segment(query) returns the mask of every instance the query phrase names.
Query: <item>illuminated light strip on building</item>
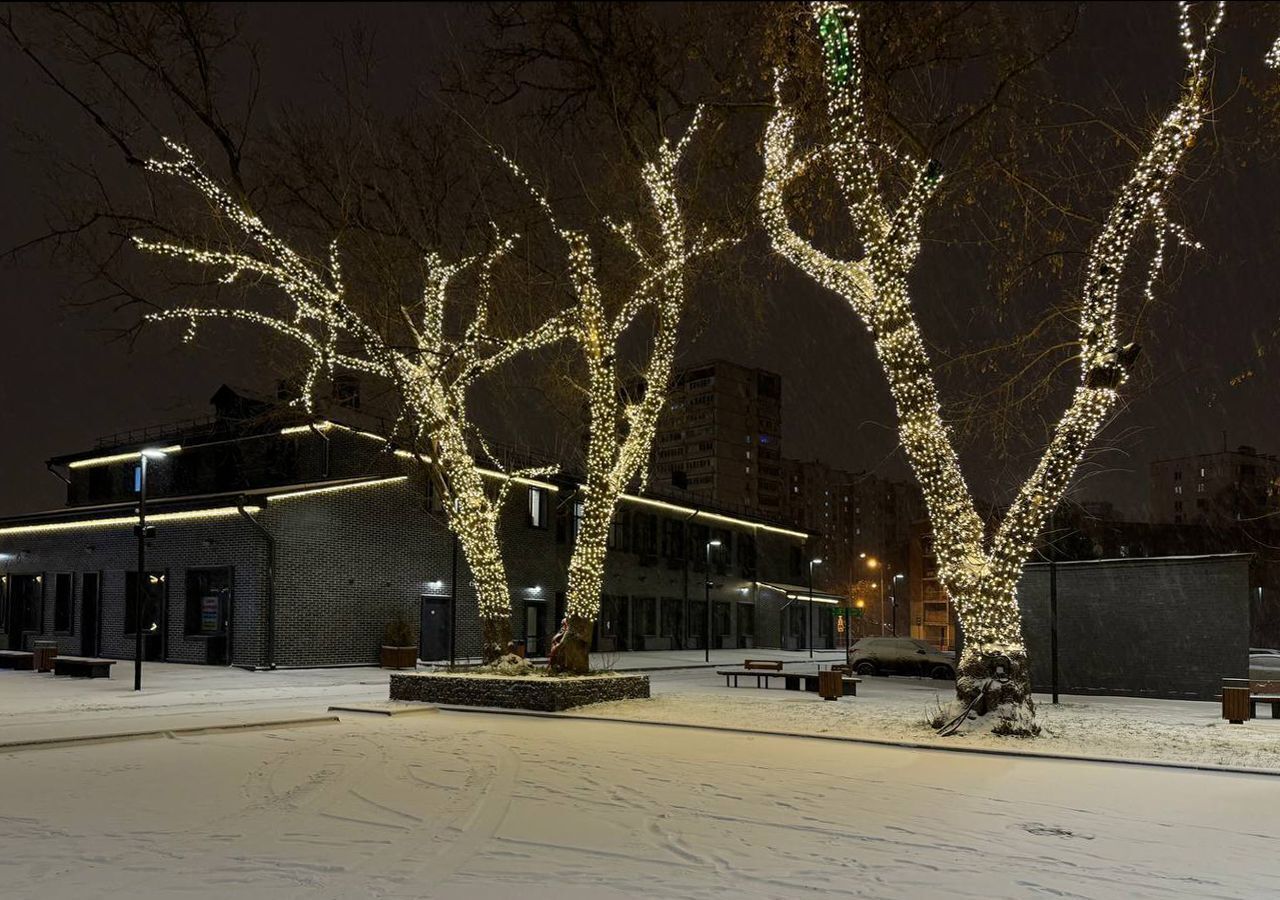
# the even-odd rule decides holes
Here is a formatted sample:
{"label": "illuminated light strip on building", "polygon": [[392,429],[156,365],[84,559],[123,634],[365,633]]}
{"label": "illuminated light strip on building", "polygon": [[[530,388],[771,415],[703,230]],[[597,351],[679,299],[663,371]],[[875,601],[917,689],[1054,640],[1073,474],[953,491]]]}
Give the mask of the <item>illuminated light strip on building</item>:
{"label": "illuminated light strip on building", "polygon": [[[0,528],[0,536],[41,533],[138,524],[138,516],[130,516],[16,526]],[[155,523],[187,521],[235,516],[239,514],[239,507],[221,507],[209,509],[147,514],[147,523]],[[261,510],[262,506],[247,506],[243,508],[248,512],[256,512]]]}
{"label": "illuminated light strip on building", "polygon": [[409,476],[391,476],[393,477],[382,478],[357,482],[312,488],[269,495],[267,499],[270,501],[300,497],[352,489],[374,487],[407,481]]}
{"label": "illuminated light strip on building", "polygon": [[685,514],[694,514],[696,518],[722,522],[776,533],[803,540],[810,538],[808,533],[704,511],[695,508],[628,494],[621,494],[622,499],[629,502]]}
{"label": "illuminated light strip on building", "polygon": [[144,448],[134,451],[87,459],[79,460],[68,463],[68,468],[81,468],[104,465],[131,460],[135,460],[146,450],[152,450],[159,453],[166,454],[179,453],[183,448],[179,445],[158,448]]}
{"label": "illuminated light strip on building", "polygon": [[[559,487],[550,483],[520,476],[512,476],[496,470],[478,467],[477,471],[483,476],[541,488],[558,493]],[[355,435],[377,441],[384,444],[393,443],[384,436],[371,432],[360,430],[327,420],[315,423],[315,428],[324,431],[337,428],[347,431]],[[432,460],[428,455],[398,449],[393,451],[394,455],[407,459],[416,459],[429,464]],[[311,426],[292,426],[280,430],[281,435],[294,435],[312,432]]]}

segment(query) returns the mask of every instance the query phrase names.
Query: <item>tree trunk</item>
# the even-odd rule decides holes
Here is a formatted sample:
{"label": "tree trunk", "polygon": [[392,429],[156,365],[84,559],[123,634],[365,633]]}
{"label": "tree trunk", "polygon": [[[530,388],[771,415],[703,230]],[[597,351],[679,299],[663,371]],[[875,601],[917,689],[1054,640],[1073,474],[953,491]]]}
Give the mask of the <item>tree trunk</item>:
{"label": "tree trunk", "polygon": [[589,478],[573,553],[570,561],[566,609],[568,625],[560,645],[561,652],[552,662],[552,669],[580,674],[589,671],[589,654],[594,623],[599,616],[609,531],[617,498],[617,493],[609,490],[603,478]]}
{"label": "tree trunk", "polygon": [[936,729],[947,734],[986,731],[1001,735],[1030,737],[1039,734],[1040,727],[1035,718],[1035,709],[1031,694],[1030,672],[1025,647],[1020,644],[989,644],[969,644],[962,651],[956,682],[956,698],[941,709],[931,722]]}
{"label": "tree trunk", "polygon": [[549,667],[555,672],[574,674],[584,674],[590,671],[590,650],[594,620],[575,616],[569,616],[563,631],[550,658]]}

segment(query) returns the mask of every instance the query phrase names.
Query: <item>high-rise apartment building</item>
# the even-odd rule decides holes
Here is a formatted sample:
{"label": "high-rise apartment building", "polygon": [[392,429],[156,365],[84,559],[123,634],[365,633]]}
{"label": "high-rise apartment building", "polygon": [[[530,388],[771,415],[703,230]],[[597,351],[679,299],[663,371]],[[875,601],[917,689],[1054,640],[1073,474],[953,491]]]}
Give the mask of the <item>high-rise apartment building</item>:
{"label": "high-rise apartment building", "polygon": [[1255,448],[1243,445],[1235,449],[1154,461],[1150,465],[1150,522],[1160,524],[1215,524],[1245,519],[1280,510],[1280,462],[1275,455],[1260,454]]}
{"label": "high-rise apartment building", "polygon": [[654,440],[649,487],[662,492],[675,494],[692,502],[700,500],[725,508],[741,510],[772,519],[783,519],[781,457],[781,378],[778,374],[721,360],[714,360],[678,372]]}

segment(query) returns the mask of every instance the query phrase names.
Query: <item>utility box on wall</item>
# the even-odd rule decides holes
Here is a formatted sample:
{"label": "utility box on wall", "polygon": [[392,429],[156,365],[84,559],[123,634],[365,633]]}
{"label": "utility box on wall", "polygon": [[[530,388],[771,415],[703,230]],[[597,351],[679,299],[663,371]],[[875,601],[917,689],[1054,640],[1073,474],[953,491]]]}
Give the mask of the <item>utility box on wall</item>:
{"label": "utility box on wall", "polygon": [[[1248,677],[1248,652],[1250,629],[1250,553],[1198,556],[1137,558],[1056,563],[1059,692],[1209,700],[1219,694],[1223,677]],[[1051,686],[1050,572],[1048,563],[1028,564],[1017,589],[1035,691],[1048,692]]]}

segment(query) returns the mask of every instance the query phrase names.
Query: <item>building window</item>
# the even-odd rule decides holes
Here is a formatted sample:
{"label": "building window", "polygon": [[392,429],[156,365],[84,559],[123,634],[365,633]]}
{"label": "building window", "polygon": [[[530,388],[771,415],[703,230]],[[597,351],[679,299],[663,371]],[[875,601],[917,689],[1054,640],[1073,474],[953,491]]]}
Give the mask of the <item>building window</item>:
{"label": "building window", "polygon": [[71,633],[73,628],[72,579],[72,573],[57,573],[54,577],[54,631],[60,633]]}
{"label": "building window", "polygon": [[1182,485],[1177,485],[1174,489],[1175,495],[1182,495]]}
{"label": "building window", "polygon": [[185,635],[197,637],[218,637],[225,636],[230,607],[232,576],[230,568],[220,568],[187,570],[186,577]]}
{"label": "building window", "polygon": [[1197,493],[1205,493],[1205,484],[1201,483],[1197,485]]}
{"label": "building window", "polygon": [[546,528],[548,512],[547,492],[544,488],[530,487],[528,492],[529,514],[529,523],[531,527],[540,528]]}

